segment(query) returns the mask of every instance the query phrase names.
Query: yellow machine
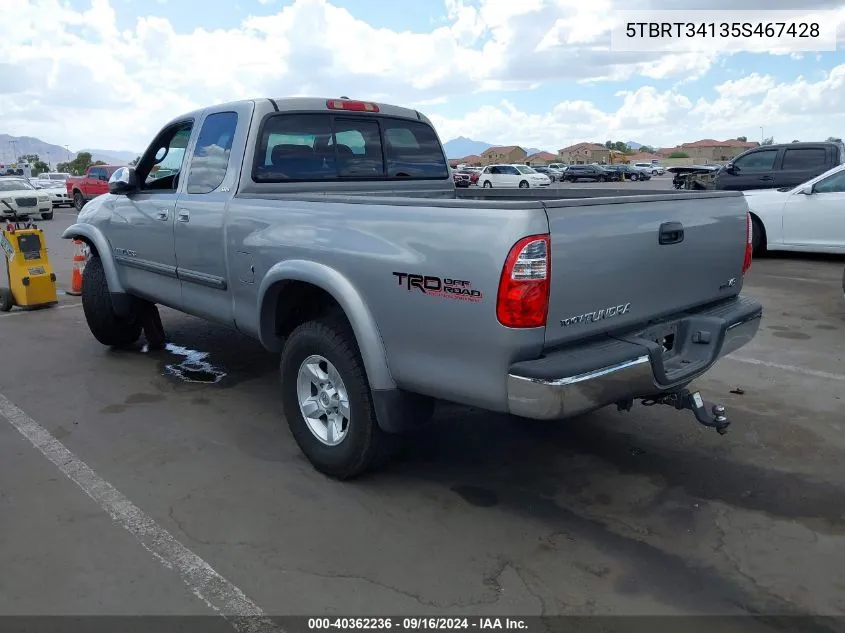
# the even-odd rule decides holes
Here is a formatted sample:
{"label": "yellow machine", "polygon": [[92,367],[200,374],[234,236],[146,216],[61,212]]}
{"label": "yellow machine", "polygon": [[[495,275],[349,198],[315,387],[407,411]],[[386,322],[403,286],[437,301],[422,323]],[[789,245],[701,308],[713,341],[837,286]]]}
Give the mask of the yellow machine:
{"label": "yellow machine", "polygon": [[47,254],[43,231],[29,221],[25,222],[16,221],[0,226],[0,243],[6,262],[8,288],[0,287],[0,311],[9,311],[15,305],[26,310],[49,306],[57,304],[56,276],[51,267]]}

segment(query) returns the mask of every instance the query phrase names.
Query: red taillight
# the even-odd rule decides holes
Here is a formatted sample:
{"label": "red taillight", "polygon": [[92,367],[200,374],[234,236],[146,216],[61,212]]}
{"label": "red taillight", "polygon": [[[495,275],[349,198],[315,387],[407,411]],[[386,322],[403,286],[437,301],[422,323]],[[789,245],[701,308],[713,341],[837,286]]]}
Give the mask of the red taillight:
{"label": "red taillight", "polygon": [[498,291],[496,311],[499,322],[506,327],[517,328],[545,327],[548,313],[551,267],[549,235],[533,235],[520,240],[510,250],[503,268]]}
{"label": "red taillight", "polygon": [[749,269],[752,263],[753,249],[753,222],[750,213],[747,213],[747,235],[745,252],[742,272],[743,276]]}
{"label": "red taillight", "polygon": [[326,103],[327,108],[335,110],[340,110],[360,112],[379,112],[379,108],[376,104],[362,101],[336,100],[328,100]]}

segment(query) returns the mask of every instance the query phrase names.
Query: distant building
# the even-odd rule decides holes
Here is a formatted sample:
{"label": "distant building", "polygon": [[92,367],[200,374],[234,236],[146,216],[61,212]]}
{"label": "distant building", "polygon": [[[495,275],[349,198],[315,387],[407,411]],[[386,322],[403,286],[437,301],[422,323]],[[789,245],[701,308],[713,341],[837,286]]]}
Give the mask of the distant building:
{"label": "distant building", "polygon": [[526,162],[527,154],[525,150],[518,146],[499,146],[489,148],[480,154],[484,165],[504,163],[505,164],[523,164]]}
{"label": "distant building", "polygon": [[545,151],[541,151],[530,155],[526,159],[526,164],[532,166],[544,166],[558,161],[558,155]]}
{"label": "distant building", "polygon": [[610,150],[603,145],[596,143],[591,143],[583,142],[558,150],[558,160],[563,163],[574,164],[608,163],[611,155]]}
{"label": "distant building", "polygon": [[662,148],[658,151],[663,157],[667,157],[671,154],[681,152],[698,162],[724,162],[732,159],[749,149],[759,146],[759,143],[732,139],[721,141],[710,139],[703,139],[698,141],[682,144],[672,148]]}

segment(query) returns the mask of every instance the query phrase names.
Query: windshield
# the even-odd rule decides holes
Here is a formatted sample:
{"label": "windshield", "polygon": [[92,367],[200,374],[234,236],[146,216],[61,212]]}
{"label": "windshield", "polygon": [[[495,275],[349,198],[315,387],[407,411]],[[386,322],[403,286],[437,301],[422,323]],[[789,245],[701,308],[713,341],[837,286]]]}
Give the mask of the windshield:
{"label": "windshield", "polygon": [[2,179],[0,182],[0,191],[5,191],[7,192],[19,190],[34,190],[35,188],[26,181],[17,179]]}
{"label": "windshield", "polygon": [[533,169],[529,167],[525,166],[518,166],[516,167],[519,172],[523,174],[529,174],[538,173]]}

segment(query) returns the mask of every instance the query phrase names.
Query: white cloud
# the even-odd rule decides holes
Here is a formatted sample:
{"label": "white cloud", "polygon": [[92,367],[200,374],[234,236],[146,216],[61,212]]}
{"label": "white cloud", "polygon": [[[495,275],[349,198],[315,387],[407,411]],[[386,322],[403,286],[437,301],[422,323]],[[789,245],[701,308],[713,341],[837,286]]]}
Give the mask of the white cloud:
{"label": "white cloud", "polygon": [[[758,115],[792,122],[811,121],[814,108],[840,104],[830,91],[842,86],[837,74],[815,83],[802,80],[796,93],[773,83],[762,88],[766,77],[752,76],[723,84],[711,101],[693,103],[683,94],[684,82],[704,75],[720,59],[714,54],[617,53],[607,50],[613,10],[621,0],[443,0],[446,19],[437,28],[422,24],[416,32],[375,28],[327,0],[296,0],[271,15],[252,16],[225,29],[177,31],[167,18],[148,14],[161,10],[150,3],[130,28],[118,31],[115,11],[128,11],[124,2],[90,0],[87,11],[72,10],[64,0],[17,0],[14,11],[4,11],[0,28],[0,132],[35,136],[61,145],[143,148],[162,123],[177,114],[212,103],[257,96],[314,95],[348,95],[436,109],[448,99],[452,105],[465,95],[492,90],[525,90],[554,81],[582,82],[673,79],[679,82],[673,90],[661,92],[647,85],[623,96],[622,108],[610,112],[584,100],[565,101],[546,113],[519,112],[507,102],[487,106],[458,119],[437,118],[444,139],[460,134],[486,140],[555,146],[573,137],[588,139],[634,134],[674,142],[686,133],[741,127]],[[647,8],[662,0],[627,0],[625,9]],[[826,0],[809,0],[807,10],[832,4]],[[734,6],[727,0],[712,0],[713,8]],[[788,0],[767,0],[766,7],[778,8]]]}
{"label": "white cloud", "polygon": [[507,103],[479,108],[459,118],[432,117],[442,137],[448,139],[461,135],[493,143],[509,144],[514,143],[554,150],[580,141],[633,140],[664,146],[706,138],[726,139],[741,136],[758,139],[762,125],[767,136],[774,135],[776,140],[787,142],[797,138],[803,140],[822,140],[831,135],[840,136],[845,124],[845,63],[834,68],[816,83],[800,77],[793,83],[777,83],[769,77],[752,74],[743,79],[727,82],[716,87],[712,99],[701,98],[694,103],[676,89],[661,92],[650,86],[615,94],[623,103],[615,110],[604,110],[589,101],[565,101],[558,104],[549,113],[533,114],[519,111]]}

